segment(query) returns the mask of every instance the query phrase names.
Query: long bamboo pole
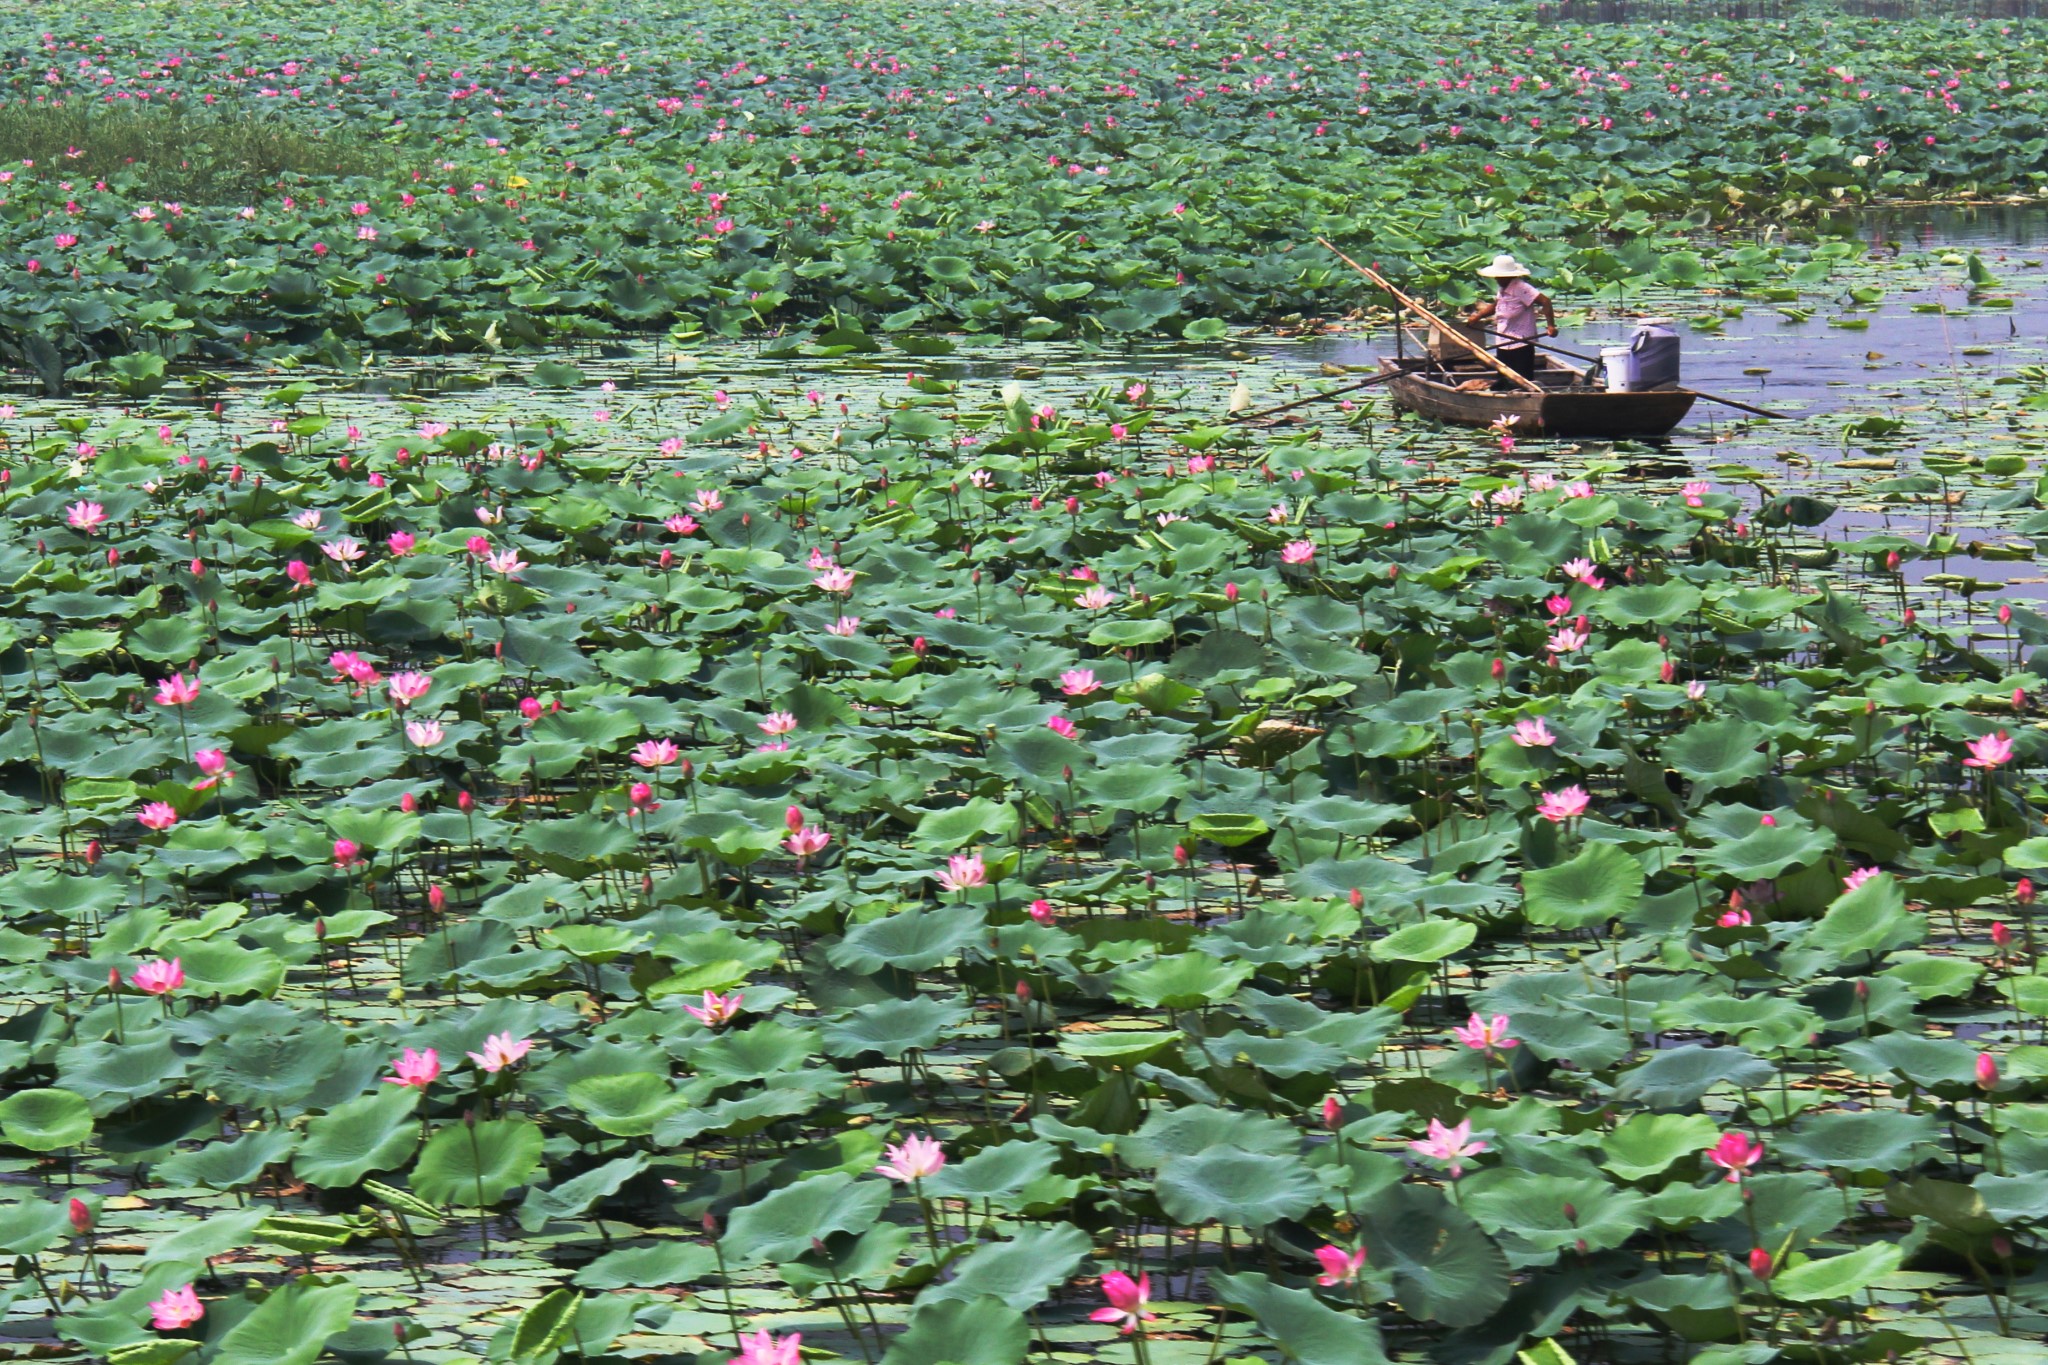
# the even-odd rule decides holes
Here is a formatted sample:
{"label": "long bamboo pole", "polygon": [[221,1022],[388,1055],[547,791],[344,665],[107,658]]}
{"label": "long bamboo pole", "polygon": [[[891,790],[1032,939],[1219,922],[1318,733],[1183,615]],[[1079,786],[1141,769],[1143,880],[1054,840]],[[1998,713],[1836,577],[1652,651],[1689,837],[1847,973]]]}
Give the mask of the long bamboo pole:
{"label": "long bamboo pole", "polygon": [[1417,301],[1401,292],[1377,272],[1354,261],[1325,239],[1317,237],[1317,241],[1341,260],[1385,290],[1396,300],[1522,389],[1531,392],[1542,393],[1541,387],[1508,367],[1482,345],[1472,341],[1461,332],[1425,308]]}

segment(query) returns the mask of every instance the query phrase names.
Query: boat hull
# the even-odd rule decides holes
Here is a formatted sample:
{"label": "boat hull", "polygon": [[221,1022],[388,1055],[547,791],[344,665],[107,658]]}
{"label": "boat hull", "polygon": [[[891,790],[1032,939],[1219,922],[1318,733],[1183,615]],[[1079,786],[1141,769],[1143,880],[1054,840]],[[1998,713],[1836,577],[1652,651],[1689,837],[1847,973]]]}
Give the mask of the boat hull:
{"label": "boat hull", "polygon": [[[1663,437],[1689,413],[1696,396],[1683,390],[1659,389],[1613,393],[1579,383],[1573,387],[1547,387],[1540,393],[1507,389],[1466,392],[1428,378],[1421,363],[1383,360],[1384,369],[1405,371],[1385,385],[1396,405],[1437,420],[1472,427],[1491,427],[1512,419],[1511,431],[1518,438],[1638,439]],[[1538,370],[1537,381],[1548,384],[1571,383],[1579,372],[1560,366]],[[1488,370],[1451,370],[1453,379],[1489,378]]]}

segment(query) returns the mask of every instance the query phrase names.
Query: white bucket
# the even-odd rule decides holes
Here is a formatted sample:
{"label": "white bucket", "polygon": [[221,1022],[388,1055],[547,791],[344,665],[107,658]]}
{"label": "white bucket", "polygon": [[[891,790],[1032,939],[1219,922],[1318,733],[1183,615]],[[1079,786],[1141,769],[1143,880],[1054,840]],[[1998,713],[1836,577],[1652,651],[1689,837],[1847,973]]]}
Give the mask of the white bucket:
{"label": "white bucket", "polygon": [[1636,359],[1630,346],[1602,347],[1600,353],[1608,392],[1626,392],[1635,384],[1637,374]]}

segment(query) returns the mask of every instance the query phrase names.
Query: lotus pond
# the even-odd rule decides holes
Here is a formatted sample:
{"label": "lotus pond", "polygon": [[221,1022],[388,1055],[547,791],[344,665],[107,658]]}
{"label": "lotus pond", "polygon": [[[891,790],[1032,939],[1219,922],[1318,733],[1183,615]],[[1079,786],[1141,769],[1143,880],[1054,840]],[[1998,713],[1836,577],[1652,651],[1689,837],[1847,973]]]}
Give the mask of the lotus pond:
{"label": "lotus pond", "polygon": [[[1537,130],[1409,154],[1456,100],[1559,123],[1517,73],[1358,103],[1359,39],[1323,6],[1226,7],[1199,20],[1088,7],[751,13],[549,6],[547,32],[462,6],[251,6],[167,46],[155,7],[107,7],[74,33],[15,16],[14,90],[331,105],[423,175],[280,183],[248,206],[151,201],[132,167],[91,189],[31,166],[0,187],[12,335],[58,337],[0,404],[0,982],[0,1302],[10,1357],[168,1365],[584,1360],[915,1365],[1664,1361],[2039,1360],[2048,1317],[2048,995],[2031,879],[2048,875],[2036,539],[2047,532],[2048,288],[2030,214],[1801,216],[1800,202],[2015,181],[2041,40],[1947,20],[1815,30],[1797,52],[1749,50],[1736,24],[1541,30],[1540,63],[1604,58],[1573,98],[1644,112],[1630,60],[1753,83],[1839,65],[1953,67],[1958,84],[1878,123],[1900,150],[1857,166],[1745,105],[1656,104],[1665,163],[1600,182],[1536,175],[1579,134]],[[1643,309],[1682,316],[1693,382],[1798,414],[1762,425],[1702,406],[1664,447],[1536,444],[1401,419],[1369,390],[1253,424],[1223,414],[1310,394],[1387,347],[1368,299],[1292,249],[1380,157],[1422,275],[1511,242],[1545,262],[1578,347],[1613,341]],[[878,197],[801,233],[788,158],[843,159],[867,148]],[[1724,223],[1691,179],[1705,138],[1750,169],[1785,223]],[[1457,3],[1375,41],[1366,65],[1419,75],[1442,34],[1523,32]],[[1265,148],[1315,136],[1347,150],[1230,188]],[[996,188],[887,206],[909,169]],[[726,197],[669,241],[685,176]],[[1044,175],[1051,127],[1108,142]],[[663,294],[620,312],[643,272]]]}

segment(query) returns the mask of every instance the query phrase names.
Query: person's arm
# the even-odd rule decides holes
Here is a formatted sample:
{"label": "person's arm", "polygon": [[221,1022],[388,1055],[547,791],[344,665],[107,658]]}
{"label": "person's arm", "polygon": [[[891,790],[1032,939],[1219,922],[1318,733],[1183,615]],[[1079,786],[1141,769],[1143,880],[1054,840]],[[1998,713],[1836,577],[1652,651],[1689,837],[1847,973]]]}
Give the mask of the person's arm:
{"label": "person's arm", "polygon": [[1485,301],[1474,306],[1465,316],[1465,320],[1469,322],[1477,322],[1493,316],[1496,311],[1496,303],[1492,301]]}
{"label": "person's arm", "polygon": [[1553,305],[1547,294],[1538,292],[1535,301],[1535,306],[1541,309],[1547,331],[1547,335],[1554,338],[1558,333]]}

